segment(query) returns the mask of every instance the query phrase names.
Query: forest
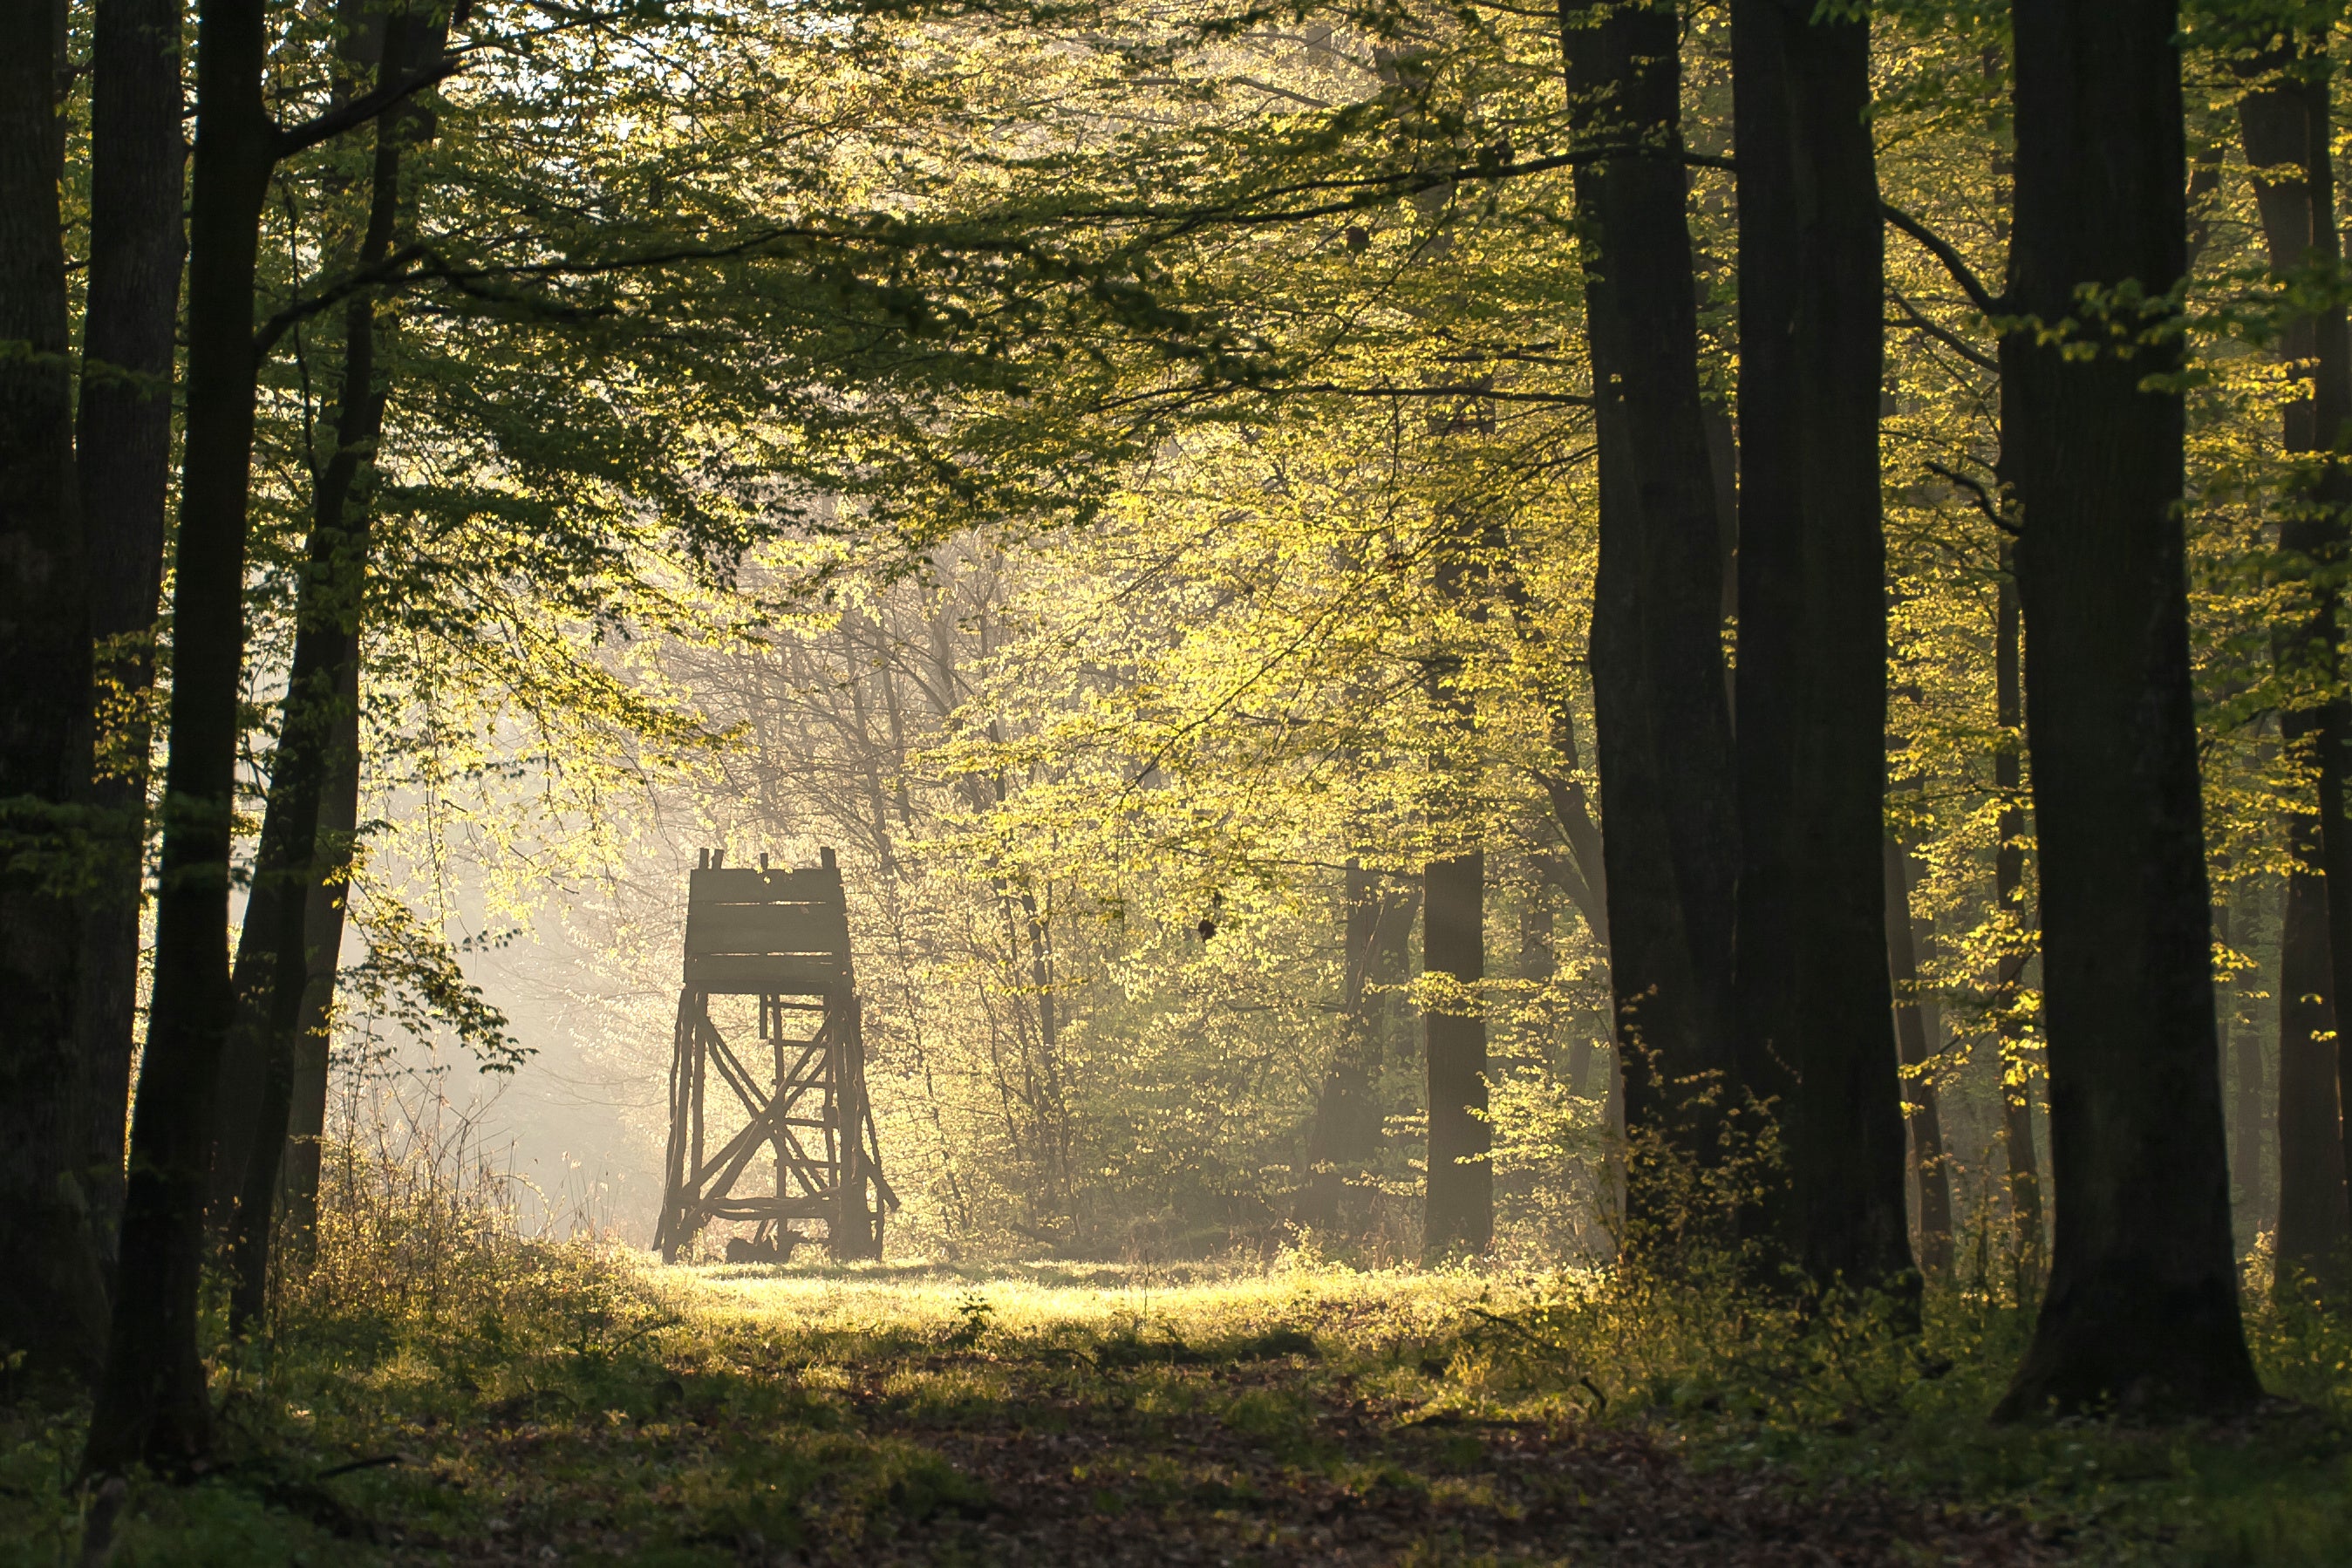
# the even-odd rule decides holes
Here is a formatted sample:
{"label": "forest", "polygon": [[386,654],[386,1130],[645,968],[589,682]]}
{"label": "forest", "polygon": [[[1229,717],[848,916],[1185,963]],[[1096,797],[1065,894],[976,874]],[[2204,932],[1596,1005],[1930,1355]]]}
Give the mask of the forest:
{"label": "forest", "polygon": [[2337,998],[2352,994],[2352,335],[2333,103],[2352,17],[2336,0],[26,0],[0,13],[0,1563],[2341,1563],[2352,1560],[2352,1199]]}

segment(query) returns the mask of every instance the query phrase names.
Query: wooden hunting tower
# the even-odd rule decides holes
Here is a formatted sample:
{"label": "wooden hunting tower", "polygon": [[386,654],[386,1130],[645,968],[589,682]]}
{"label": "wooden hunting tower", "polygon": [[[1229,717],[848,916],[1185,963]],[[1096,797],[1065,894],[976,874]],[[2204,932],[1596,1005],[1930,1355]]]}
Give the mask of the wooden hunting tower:
{"label": "wooden hunting tower", "polygon": [[[880,1258],[885,1214],[899,1203],[882,1173],[875,1123],[866,1097],[859,1004],[854,987],[845,896],[835,853],[827,847],[815,868],[766,870],[724,867],[724,851],[706,852],[690,876],[683,977],[670,1080],[667,1188],[655,1245],[670,1262],[712,1220],[756,1221],[755,1246],[773,1246],[795,1220],[823,1220],[836,1259]],[[758,998],[758,1049],[745,1051],[724,1038],[709,1015],[714,994]],[[713,1153],[706,1152],[706,1092],[714,1075],[745,1110],[747,1123]],[[737,1185],[763,1145],[774,1155],[774,1193],[737,1193]],[[809,1038],[793,1037],[803,1021],[816,1026]]]}

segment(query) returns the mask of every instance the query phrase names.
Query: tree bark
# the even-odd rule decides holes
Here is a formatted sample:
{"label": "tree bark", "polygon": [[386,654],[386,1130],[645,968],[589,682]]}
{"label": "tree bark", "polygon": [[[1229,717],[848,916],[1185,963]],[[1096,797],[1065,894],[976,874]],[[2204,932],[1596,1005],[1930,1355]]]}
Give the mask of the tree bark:
{"label": "tree bark", "polygon": [[[2269,1204],[2263,1150],[2263,1131],[2266,1079],[2260,1031],[2239,1027],[2235,994],[2230,996],[2221,1036],[2232,1050],[2233,1117],[2236,1131],[2233,1160],[2237,1198],[2236,1212],[2242,1238],[2249,1238],[2264,1227]],[[2242,896],[2252,900],[2259,896],[2251,889]]]}
{"label": "tree bark", "polygon": [[1342,916],[1342,988],[1340,1037],[1319,1089],[1307,1144],[1309,1173],[1297,1211],[1301,1224],[1335,1235],[1349,1229],[1348,1195],[1351,1179],[1360,1181],[1378,1154],[1382,1118],[1374,1088],[1380,1040],[1380,1016],[1371,984],[1381,917],[1389,902],[1381,876],[1351,858],[1345,871]]}
{"label": "tree bark", "polygon": [[1722,1104],[1733,1065],[1732,956],[1737,831],[1731,730],[1721,637],[1722,576],[1715,486],[1697,373],[1696,298],[1680,123],[1680,17],[1670,8],[1605,7],[1595,0],[1562,0],[1561,18],[1567,79],[1579,142],[1618,150],[1578,167],[1573,184],[1586,262],[1588,326],[1599,437],[1600,542],[1591,645],[1612,992],[1630,1148],[1626,1221],[1633,1242],[1682,1218],[1670,1167],[1713,1166],[1722,1156]]}
{"label": "tree bark", "polygon": [[1929,1279],[1948,1278],[1953,1263],[1952,1203],[1937,1098],[1934,1085],[1920,1072],[1941,1044],[1934,1001],[1923,987],[1908,887],[1907,852],[1892,834],[1885,839],[1884,861],[1886,948],[1895,1002],[1896,1039],[1901,1065],[1914,1073],[1904,1088],[1911,1168],[1917,1196],[1920,1267]]}
{"label": "tree bark", "polygon": [[[1425,868],[1423,959],[1425,976],[1444,976],[1444,993],[1434,996],[1423,1014],[1427,1128],[1423,1251],[1428,1261],[1483,1254],[1492,1246],[1493,1182],[1487,1081],[1488,1041],[1485,1013],[1485,825],[1475,781],[1465,773],[1475,763],[1443,754],[1433,762],[1443,784],[1431,812],[1433,825],[1454,827],[1457,852],[1434,858]],[[1441,598],[1464,605],[1468,620],[1483,626],[1491,561],[1500,542],[1497,531],[1478,529],[1469,518],[1456,515],[1443,524],[1449,537],[1436,566],[1436,586]],[[1463,656],[1446,650],[1429,663],[1432,704],[1447,715],[1458,744],[1465,751],[1475,746],[1476,710],[1474,698],[1462,683]],[[1480,418],[1475,412],[1445,421],[1446,431]]]}
{"label": "tree bark", "polygon": [[2287,819],[2290,858],[2282,920],[2279,989],[2278,1141],[2280,1180],[2275,1247],[2277,1289],[2298,1294],[2305,1280],[2323,1279],[2336,1263],[2352,1222],[2347,1207],[2335,1037],[2337,1027],[2327,949],[2328,915],[2324,878],[2310,868],[2318,858],[2317,824],[2299,815]]}
{"label": "tree bark", "polygon": [[348,879],[354,854],[361,763],[358,685],[360,638],[354,628],[340,658],[341,681],[318,825],[318,883],[310,890],[304,939],[309,968],[295,1038],[286,1159],[287,1237],[298,1257],[307,1258],[315,1237],[331,1067],[330,1033],[347,909]]}
{"label": "tree bark", "polygon": [[245,626],[243,598],[248,480],[255,415],[254,287],[259,217],[277,143],[262,95],[267,7],[260,0],[205,0],[200,16],[188,297],[187,403],[173,605],[173,664],[151,1019],[137,1092],[112,1325],[84,1463],[91,1472],[112,1472],[142,1461],[163,1472],[184,1473],[210,1449],[211,1415],[196,1339],[206,1148],[218,1063],[234,1010],[226,939],[234,792]]}
{"label": "tree bark", "polygon": [[232,1331],[243,1333],[258,1319],[266,1292],[271,1226],[289,1121],[303,1006],[315,970],[308,942],[314,901],[325,892],[320,839],[321,806],[340,723],[347,654],[355,654],[370,529],[364,505],[352,505],[356,470],[372,458],[385,401],[373,370],[372,302],[360,302],[347,320],[344,392],[337,426],[337,448],[320,483],[305,579],[298,600],[296,645],[236,968],[237,1036],[252,1042],[263,1079],[239,1145],[221,1144],[215,1163],[242,1172],[230,1237]]}
{"label": "tree bark", "polygon": [[[313,906],[328,890],[319,851],[320,808],[349,674],[344,660],[356,658],[370,549],[368,489],[389,393],[377,363],[377,304],[362,295],[345,309],[342,376],[332,454],[320,475],[304,575],[297,604],[297,637],[236,971],[238,1018],[226,1068],[250,1067],[259,1090],[248,1103],[236,1092],[247,1085],[224,1078],[223,1136],[215,1155],[216,1186],[231,1176],[236,1196],[230,1230],[232,1331],[244,1332],[258,1319],[266,1296],[272,1223],[288,1135],[304,1002],[316,967],[307,949]],[[363,268],[390,254],[402,216],[400,174],[403,148],[424,133],[425,110],[413,101],[379,121],[368,218],[357,259]],[[439,56],[446,35],[439,26],[413,26],[396,12],[384,27],[380,81],[398,80]]]}
{"label": "tree bark", "polygon": [[1740,1089],[1775,1116],[1784,1171],[1759,1184],[1759,1236],[1815,1283],[1872,1286],[1910,1278],[1902,1108],[1887,964],[1884,832],[1886,626],[1877,436],[1883,366],[1883,221],[1870,129],[1869,24],[1863,16],[1816,17],[1809,0],[1733,0],[1733,76],[1738,163],[1741,443],[1746,456],[1738,490],[1738,646],[1736,722],[1739,838],[1737,974]]}
{"label": "tree bark", "polygon": [[[2352,828],[2345,811],[2345,747],[2352,719],[2336,689],[2342,664],[2337,594],[2330,575],[2344,556],[2344,476],[2326,458],[2284,510],[2280,550],[2308,586],[2301,615],[2273,629],[2273,659],[2284,679],[2318,689],[2281,713],[2281,733],[2292,756],[2309,751],[2316,772],[2314,815],[2294,814],[2286,824],[2291,860],[2282,935],[2277,1283],[2291,1289],[2299,1276],[2322,1276],[2336,1265],[2352,1222],[2347,1213],[2341,1083],[2352,1060],[2352,1042],[2329,1038],[2352,977]],[[2342,254],[2334,215],[2328,57],[2325,49],[2290,41],[2240,65],[2241,76],[2254,84],[2240,101],[2240,127],[2273,272],[2288,279],[2313,268],[2333,269]],[[2311,373],[2313,392],[2284,411],[2284,447],[2290,456],[2335,453],[2352,409],[2345,310],[2339,303],[2286,324],[2282,357]]]}
{"label": "tree bark", "polygon": [[0,1343],[26,1352],[37,1373],[86,1376],[96,1369],[106,1301],[87,1194],[76,1012],[79,981],[77,885],[88,871],[75,830],[90,777],[89,647],[82,522],[75,482],[67,289],[60,198],[64,146],[59,113],[62,5],[30,4],[0,7],[0,1252],[10,1263],[0,1289]]}
{"label": "tree bark", "polygon": [[[2000,803],[1996,824],[1995,903],[2004,924],[1995,966],[1993,998],[2000,1073],[2001,1131],[2007,1189],[2015,1239],[2019,1297],[2023,1300],[2040,1288],[2046,1260],[2042,1181],[2032,1111],[2031,1017],[2021,997],[2023,972],[2032,953],[2024,882],[2026,830],[2022,768],[2018,750],[2024,726],[2021,623],[2012,545],[2002,542],[1996,613],[1996,719],[2003,736],[1994,761],[1996,797]],[[2001,418],[2006,431],[2011,410],[2005,391]]]}
{"label": "tree bark", "polygon": [[167,506],[172,416],[171,382],[184,243],[180,8],[173,0],[99,0],[93,26],[90,150],[90,234],[83,366],[76,438],[89,554],[89,613],[101,745],[90,788],[100,861],[93,869],[83,907],[77,1029],[83,1068],[83,1121],[93,1215],[108,1251],[121,1206],[136,1006],[154,653]]}
{"label": "tree bark", "polygon": [[2042,930],[2056,1216],[2051,1274],[2028,1352],[1998,1411],[2004,1417],[2102,1407],[2203,1412],[2242,1407],[2260,1395],[2240,1319],[2214,1030],[2209,904],[2188,630],[2182,492],[2185,424],[2178,306],[2167,301],[2186,263],[2185,170],[2177,10],[2169,0],[2021,0],[2014,5],[2017,176],[2009,308],[2021,322],[2077,322],[2062,340],[2021,323],[2003,333],[2001,374],[2015,400],[2003,436],[2019,511],[2018,583],[2025,623],[2027,723],[2042,879]]}
{"label": "tree bark", "polygon": [[1486,1029],[1477,989],[1485,978],[1484,906],[1485,855],[1481,848],[1432,861],[1425,870],[1423,971],[1448,977],[1458,994],[1436,999],[1425,1012],[1428,1131],[1423,1252],[1431,1261],[1485,1253],[1492,1243],[1493,1187],[1486,1065]]}

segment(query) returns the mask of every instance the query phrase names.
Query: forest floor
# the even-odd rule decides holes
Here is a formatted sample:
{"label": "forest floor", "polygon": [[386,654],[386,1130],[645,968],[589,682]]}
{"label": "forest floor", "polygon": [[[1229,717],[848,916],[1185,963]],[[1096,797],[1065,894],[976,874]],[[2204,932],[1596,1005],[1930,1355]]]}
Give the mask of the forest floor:
{"label": "forest floor", "polygon": [[1654,1331],[1555,1283],[1310,1268],[1250,1273],[1047,1265],[1009,1269],[734,1268],[658,1269],[576,1247],[516,1253],[499,1279],[290,1323],[271,1356],[247,1354],[223,1373],[224,1465],[196,1487],[138,1486],[94,1554],[81,1544],[92,1500],[69,1490],[74,1419],[18,1410],[0,1429],[0,1556],[26,1563],[141,1564],[1657,1563],[2340,1563],[2351,1559],[2344,1429],[2316,1406],[2288,1405],[2227,1428],[2135,1430],[2085,1423],[1995,1431],[1979,1415],[1996,1384],[1909,1361],[1895,1384],[1856,1342],[1815,1357],[1796,1380],[1832,1400],[1755,1395],[1770,1376],[1693,1375],[1692,1324]]}

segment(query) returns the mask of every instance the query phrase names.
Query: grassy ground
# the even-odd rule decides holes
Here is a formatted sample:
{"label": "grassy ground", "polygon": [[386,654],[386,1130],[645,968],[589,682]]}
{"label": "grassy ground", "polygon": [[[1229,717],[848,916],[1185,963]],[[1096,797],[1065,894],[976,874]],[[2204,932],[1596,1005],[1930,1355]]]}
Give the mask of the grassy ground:
{"label": "grassy ground", "polygon": [[[89,1510],[116,1511],[106,1559],[116,1564],[1006,1563],[2341,1563],[2352,1560],[2346,1440],[2325,1399],[2214,1429],[2143,1431],[2083,1423],[1994,1431],[1981,1423],[2015,1332],[2007,1314],[1940,1304],[1925,1354],[1854,1324],[1801,1334],[1708,1300],[1446,1274],[1145,1272],[1113,1268],[659,1269],[587,1247],[516,1247],[373,1293],[352,1281],[289,1306],[277,1352],[226,1358],[222,1469],[193,1488],[138,1484],[118,1501],[70,1489],[76,1421],[20,1407],[0,1427],[0,1551],[23,1563],[78,1563]],[[2325,1332],[2289,1323],[2263,1340],[2273,1383],[2328,1388],[2345,1369]]]}

